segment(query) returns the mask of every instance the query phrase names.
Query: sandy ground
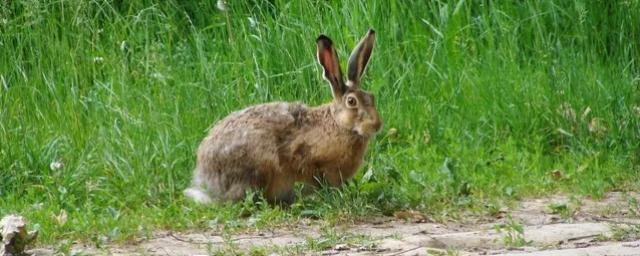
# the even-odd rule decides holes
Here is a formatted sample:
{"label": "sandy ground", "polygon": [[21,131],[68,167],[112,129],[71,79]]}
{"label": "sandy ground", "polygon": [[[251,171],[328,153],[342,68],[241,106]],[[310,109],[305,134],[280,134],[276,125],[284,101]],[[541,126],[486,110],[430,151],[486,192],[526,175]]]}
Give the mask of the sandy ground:
{"label": "sandy ground", "polygon": [[[263,248],[272,255],[300,254],[309,255],[517,255],[640,255],[640,207],[632,202],[640,202],[640,193],[608,193],[604,199],[596,201],[586,198],[573,199],[563,196],[522,201],[516,208],[499,210],[495,216],[481,218],[470,214],[461,221],[446,223],[435,223],[419,213],[409,211],[396,213],[396,217],[378,219],[363,223],[334,227],[339,234],[349,237],[366,237],[362,239],[350,239],[356,241],[334,244],[321,250],[308,250],[309,243],[321,243],[323,238],[320,226],[311,222],[298,224],[291,228],[232,235],[220,235],[214,232],[192,233],[177,233],[166,231],[157,231],[152,238],[140,241],[134,245],[114,246],[98,249],[76,244],[73,251],[91,255],[210,255],[220,251],[223,255],[236,253],[250,252],[252,248]],[[52,250],[45,248],[30,251],[36,255],[52,255]],[[633,227],[639,228],[634,232],[622,231]]]}

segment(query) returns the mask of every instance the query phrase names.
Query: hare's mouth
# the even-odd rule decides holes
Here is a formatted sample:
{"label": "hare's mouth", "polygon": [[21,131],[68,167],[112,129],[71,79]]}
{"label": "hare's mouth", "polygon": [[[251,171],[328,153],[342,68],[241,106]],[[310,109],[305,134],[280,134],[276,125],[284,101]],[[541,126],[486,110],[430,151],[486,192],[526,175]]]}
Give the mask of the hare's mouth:
{"label": "hare's mouth", "polygon": [[375,127],[361,126],[356,126],[353,130],[354,132],[363,137],[368,138],[373,136],[377,133],[379,129],[375,129]]}

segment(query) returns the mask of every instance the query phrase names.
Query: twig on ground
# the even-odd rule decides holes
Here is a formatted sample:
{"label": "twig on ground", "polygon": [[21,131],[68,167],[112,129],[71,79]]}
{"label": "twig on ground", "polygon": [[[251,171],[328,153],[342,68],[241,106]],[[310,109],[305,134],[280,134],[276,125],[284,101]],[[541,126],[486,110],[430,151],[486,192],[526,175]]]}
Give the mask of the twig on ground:
{"label": "twig on ground", "polygon": [[170,236],[175,239],[179,241],[194,244],[206,244],[221,243],[219,242],[204,242],[194,241],[190,239],[186,239],[179,237],[172,232],[169,232],[169,236]]}
{"label": "twig on ground", "polygon": [[566,239],[567,243],[568,242],[579,240],[590,238],[598,237],[601,234],[596,234],[598,235],[588,235],[576,237],[574,237]]}
{"label": "twig on ground", "polygon": [[[204,242],[198,241],[194,241],[190,239],[186,239],[178,236],[172,232],[169,232],[169,236],[179,241],[194,244],[217,244],[224,243],[224,241],[215,241],[217,242],[209,241]],[[269,239],[279,237],[285,235],[283,234],[274,235],[276,234],[269,236],[254,236],[240,237],[229,240],[234,242],[237,241],[249,239],[260,238]],[[223,236],[217,235],[213,235],[216,236],[221,237]]]}
{"label": "twig on ground", "polygon": [[422,246],[418,246],[416,247],[402,251],[395,253],[387,255],[389,256],[394,256],[399,255],[412,251],[422,248],[423,248]]}
{"label": "twig on ground", "polygon": [[640,222],[623,221],[606,218],[601,217],[593,216],[593,219],[597,221],[610,222],[608,223],[620,224],[629,225],[633,226],[640,225]]}

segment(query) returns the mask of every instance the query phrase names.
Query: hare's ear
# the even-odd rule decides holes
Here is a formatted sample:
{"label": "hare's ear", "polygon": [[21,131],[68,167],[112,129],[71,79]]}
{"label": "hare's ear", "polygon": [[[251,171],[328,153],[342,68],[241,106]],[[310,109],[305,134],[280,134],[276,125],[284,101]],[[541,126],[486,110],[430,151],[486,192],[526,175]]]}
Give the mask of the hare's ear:
{"label": "hare's ear", "polygon": [[337,53],[330,38],[324,35],[320,35],[316,41],[317,43],[317,57],[319,62],[322,66],[324,70],[323,77],[329,82],[331,86],[334,99],[341,99],[343,94],[346,90],[346,87],[342,78],[342,74],[338,58]]}
{"label": "hare's ear", "polygon": [[348,80],[347,85],[356,87],[359,86],[360,80],[364,72],[371,55],[374,46],[375,40],[375,30],[369,29],[367,33],[361,40],[352,52],[348,62]]}

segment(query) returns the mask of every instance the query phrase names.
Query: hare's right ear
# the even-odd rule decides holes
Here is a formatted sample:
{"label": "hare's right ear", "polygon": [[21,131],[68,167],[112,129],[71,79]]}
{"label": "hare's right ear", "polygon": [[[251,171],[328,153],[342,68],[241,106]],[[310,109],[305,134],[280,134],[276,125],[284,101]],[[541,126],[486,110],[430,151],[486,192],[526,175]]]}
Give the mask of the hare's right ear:
{"label": "hare's right ear", "polygon": [[375,41],[375,32],[373,29],[369,29],[366,35],[365,35],[354,49],[349,59],[348,64],[347,72],[348,78],[347,85],[354,87],[359,87],[361,79],[365,71],[367,65],[371,56]]}
{"label": "hare's right ear", "polygon": [[317,43],[317,57],[319,62],[322,66],[324,71],[323,76],[331,85],[333,97],[337,100],[341,99],[343,95],[346,90],[346,87],[342,78],[342,74],[337,54],[332,42],[330,38],[324,35],[320,35],[316,41]]}

